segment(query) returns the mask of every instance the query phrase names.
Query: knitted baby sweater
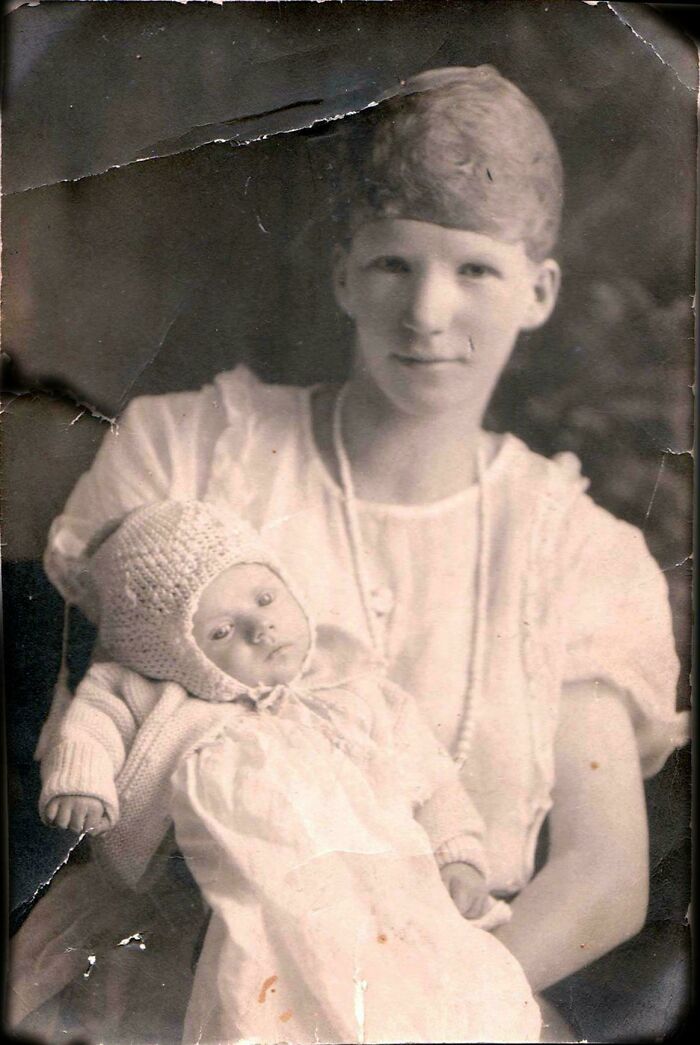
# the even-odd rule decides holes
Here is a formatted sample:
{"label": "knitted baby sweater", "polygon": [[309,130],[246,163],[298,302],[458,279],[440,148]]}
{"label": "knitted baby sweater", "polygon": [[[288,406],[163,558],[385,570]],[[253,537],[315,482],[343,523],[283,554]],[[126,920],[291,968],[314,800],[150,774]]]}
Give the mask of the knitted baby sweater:
{"label": "knitted baby sweater", "polygon": [[[267,713],[245,702],[211,702],[192,697],[179,683],[150,681],[117,663],[101,661],[91,666],[52,736],[43,741],[41,812],[52,798],[65,795],[82,795],[100,798],[113,828],[93,842],[100,858],[128,884],[136,888],[170,825],[170,779],[181,758],[236,717]],[[341,693],[363,714],[362,728],[393,760],[414,814],[428,836],[439,867],[453,861],[467,862],[489,877],[482,842],[483,824],[459,779],[456,767],[425,725],[411,697],[394,684],[370,674],[358,675],[349,683],[319,685],[313,676],[304,678],[305,689],[289,691],[289,699],[303,701],[305,691],[330,704]]]}

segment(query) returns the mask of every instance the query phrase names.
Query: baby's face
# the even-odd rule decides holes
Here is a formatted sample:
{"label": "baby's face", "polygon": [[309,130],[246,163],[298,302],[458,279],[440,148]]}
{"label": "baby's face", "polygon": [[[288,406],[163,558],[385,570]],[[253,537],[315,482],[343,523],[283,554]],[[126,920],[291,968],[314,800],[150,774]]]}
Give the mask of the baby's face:
{"label": "baby's face", "polygon": [[226,674],[248,686],[282,684],[291,681],[299,671],[309,648],[310,638],[307,620],[299,604],[279,577],[267,567],[259,564],[243,564],[230,567],[212,580],[202,592],[193,620],[193,635],[202,652]]}

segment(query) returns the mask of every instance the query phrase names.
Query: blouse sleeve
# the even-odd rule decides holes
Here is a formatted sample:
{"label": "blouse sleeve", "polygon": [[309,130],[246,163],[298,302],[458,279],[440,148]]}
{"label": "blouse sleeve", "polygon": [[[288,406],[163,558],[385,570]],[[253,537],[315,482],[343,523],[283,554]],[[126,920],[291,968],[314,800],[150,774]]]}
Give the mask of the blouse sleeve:
{"label": "blouse sleeve", "polygon": [[[186,499],[203,496],[216,444],[223,430],[232,423],[230,412],[224,409],[218,385],[209,385],[199,391],[140,397],[131,402],[118,422],[107,432],[91,467],[79,480],[69,498],[62,514],[55,519],[50,530],[44,563],[47,574],[66,600],[79,606],[94,622],[96,611],[87,580],[86,549],[95,535],[134,508],[167,497]],[[240,367],[228,376],[229,396],[236,399],[236,387],[240,386],[241,413],[240,428],[245,424],[243,416],[248,399],[247,387],[254,378],[245,368]]]}
{"label": "blouse sleeve", "polygon": [[629,710],[637,737],[642,771],[648,777],[658,772],[673,749],[685,743],[689,734],[689,714],[676,712],[676,693],[679,665],[674,644],[667,584],[661,570],[649,552],[642,534],[637,528],[617,519],[584,496],[577,503],[564,570],[566,645],[563,684],[589,681],[606,683],[621,695]]}

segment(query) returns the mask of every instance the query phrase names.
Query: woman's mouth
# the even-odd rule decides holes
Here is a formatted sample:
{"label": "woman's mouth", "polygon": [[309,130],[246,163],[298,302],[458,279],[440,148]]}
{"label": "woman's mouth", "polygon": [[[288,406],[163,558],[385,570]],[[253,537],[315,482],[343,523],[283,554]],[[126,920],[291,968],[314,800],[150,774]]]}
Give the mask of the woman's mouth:
{"label": "woman's mouth", "polygon": [[466,356],[462,356],[422,354],[402,354],[394,353],[391,357],[401,364],[408,367],[437,367],[459,365],[463,365],[467,364],[468,360]]}

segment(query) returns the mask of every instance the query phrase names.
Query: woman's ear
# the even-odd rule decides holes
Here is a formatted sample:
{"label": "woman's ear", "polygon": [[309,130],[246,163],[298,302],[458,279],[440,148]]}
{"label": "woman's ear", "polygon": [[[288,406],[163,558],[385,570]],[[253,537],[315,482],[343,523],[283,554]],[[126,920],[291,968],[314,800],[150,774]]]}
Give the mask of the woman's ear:
{"label": "woman's ear", "polygon": [[333,282],[334,294],[337,304],[346,315],[352,319],[353,315],[348,287],[348,250],[340,245],[335,245],[333,253]]}
{"label": "woman's ear", "polygon": [[533,292],[532,300],[527,310],[522,330],[534,330],[544,324],[550,317],[556,304],[561,283],[561,272],[560,267],[554,259],[548,258],[534,267],[532,288]]}

